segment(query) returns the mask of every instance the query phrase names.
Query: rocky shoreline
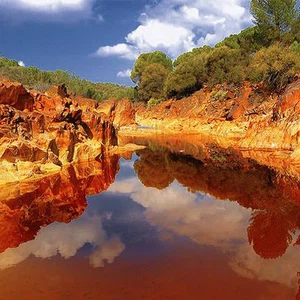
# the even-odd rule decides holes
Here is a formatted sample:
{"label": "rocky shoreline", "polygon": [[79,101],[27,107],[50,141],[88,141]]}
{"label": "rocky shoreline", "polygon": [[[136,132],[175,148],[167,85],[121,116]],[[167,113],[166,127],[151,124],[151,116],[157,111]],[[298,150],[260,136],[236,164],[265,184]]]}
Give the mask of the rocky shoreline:
{"label": "rocky shoreline", "polygon": [[3,171],[0,175],[0,185],[25,180],[32,177],[60,172],[62,166],[94,160],[106,153],[118,153],[116,146],[124,146],[120,151],[126,152],[126,144],[131,143],[130,150],[135,149],[134,144],[138,144],[137,137],[163,139],[167,140],[172,136],[179,136],[182,140],[196,145],[215,144],[224,149],[231,148],[242,153],[244,157],[251,158],[262,164],[275,168],[281,172],[298,177],[300,170],[300,80],[289,85],[282,95],[268,95],[261,86],[250,86],[247,82],[240,89],[229,86],[217,86],[211,91],[205,88],[182,100],[169,100],[149,108],[139,103],[132,104],[128,99],[120,100],[110,99],[101,103],[74,95],[69,94],[64,85],[53,87],[45,93],[26,89],[22,84],[2,79],[0,83],[0,162]]}

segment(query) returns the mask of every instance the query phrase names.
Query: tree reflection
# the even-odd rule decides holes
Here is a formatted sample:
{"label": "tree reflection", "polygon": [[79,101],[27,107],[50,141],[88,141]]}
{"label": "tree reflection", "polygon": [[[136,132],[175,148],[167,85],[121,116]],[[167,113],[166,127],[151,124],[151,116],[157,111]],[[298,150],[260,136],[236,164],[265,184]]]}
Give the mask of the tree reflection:
{"label": "tree reflection", "polygon": [[150,187],[154,187],[161,190],[167,187],[173,182],[174,178],[170,172],[168,172],[167,160],[166,159],[168,153],[167,151],[161,152],[156,152],[146,149],[137,153],[141,156],[139,160],[135,162],[134,167],[139,179],[145,186]]}
{"label": "tree reflection", "polygon": [[[152,151],[148,149],[139,152],[139,159],[134,166],[142,183],[146,186],[162,189],[168,186],[174,179],[192,191],[199,191],[213,196],[218,199],[235,201],[244,207],[253,209],[252,215],[248,229],[248,239],[254,250],[261,257],[267,259],[274,259],[283,255],[292,241],[292,237],[300,227],[300,207],[296,205],[299,201],[298,192],[294,189],[300,185],[293,178],[278,176],[273,170],[241,157],[231,149],[221,150],[214,149],[210,151],[210,156],[200,161],[191,156],[178,153],[172,153],[162,149]],[[300,245],[300,235],[296,243]]]}
{"label": "tree reflection", "polygon": [[253,248],[255,252],[263,258],[268,259],[273,259],[282,256],[286,251],[289,245],[292,241],[292,236],[289,231],[291,230],[289,222],[284,218],[282,218],[282,214],[279,212],[270,212],[265,211],[261,212],[257,212],[253,213],[250,224],[248,228],[248,239],[250,244],[253,244]]}

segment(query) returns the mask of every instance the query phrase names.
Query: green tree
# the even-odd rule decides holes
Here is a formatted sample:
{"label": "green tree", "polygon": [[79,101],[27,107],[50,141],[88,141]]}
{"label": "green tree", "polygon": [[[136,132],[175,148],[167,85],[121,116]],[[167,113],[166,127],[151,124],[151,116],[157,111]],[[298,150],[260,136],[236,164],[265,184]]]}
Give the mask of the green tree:
{"label": "green tree", "polygon": [[195,48],[191,51],[184,53],[177,57],[173,64],[175,68],[182,63],[186,63],[186,62],[191,60],[197,56],[200,55],[207,54],[211,52],[213,48],[212,48],[209,46],[205,45],[205,46],[199,48]]}
{"label": "green tree", "polygon": [[175,70],[174,72],[170,73],[165,83],[165,95],[169,98],[181,98],[185,96],[187,96],[199,89],[198,82],[194,72],[194,69],[192,65],[187,63],[181,63]]}
{"label": "green tree", "polygon": [[256,26],[242,30],[239,34],[233,34],[226,38],[215,46],[216,48],[220,47],[225,46],[231,49],[239,49],[244,55],[248,55],[255,52],[261,48],[262,48],[262,46],[259,42],[257,34],[257,30]]}
{"label": "green tree", "polygon": [[140,83],[138,87],[138,96],[139,100],[147,102],[150,98],[158,99],[163,97],[163,91],[164,83],[168,75],[169,71],[163,65],[156,63],[152,64],[150,64],[144,71],[141,77]]}
{"label": "green tree", "polygon": [[207,83],[210,88],[217,84],[226,82],[238,84],[242,82],[245,78],[245,70],[248,64],[247,57],[245,57],[239,49],[231,49],[226,46],[222,46],[214,49],[210,54],[207,60],[203,80]]}
{"label": "green tree", "polygon": [[279,44],[275,44],[267,48],[263,48],[255,54],[252,62],[250,66],[248,75],[249,79],[253,82],[258,82],[263,81],[268,89],[272,91],[280,92],[288,83],[293,81],[295,77],[300,71],[300,58],[298,54],[292,48],[284,47]]}
{"label": "green tree", "polygon": [[261,37],[261,41],[264,42],[268,45],[273,41],[277,41],[282,40],[284,36],[290,33],[294,25],[296,24],[299,17],[299,10],[296,8],[297,0],[252,0],[250,6],[251,12],[254,18],[254,22],[257,26],[258,32]]}
{"label": "green tree", "polygon": [[153,52],[141,54],[135,62],[134,66],[131,73],[131,79],[134,83],[139,84],[140,81],[143,73],[148,66],[152,64],[158,64],[162,65],[165,69],[171,71],[173,67],[172,60],[164,53],[160,51],[155,51]]}

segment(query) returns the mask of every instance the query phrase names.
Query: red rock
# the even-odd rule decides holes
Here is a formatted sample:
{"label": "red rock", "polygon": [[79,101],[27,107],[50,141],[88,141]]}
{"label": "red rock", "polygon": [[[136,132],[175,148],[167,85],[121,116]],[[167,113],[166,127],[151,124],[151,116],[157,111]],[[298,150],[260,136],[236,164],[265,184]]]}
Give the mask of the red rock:
{"label": "red rock", "polygon": [[34,100],[30,93],[26,90],[22,84],[15,82],[11,82],[6,79],[2,79],[0,83],[0,104],[6,104],[11,106],[19,110],[23,110],[27,109],[32,112],[33,108]]}

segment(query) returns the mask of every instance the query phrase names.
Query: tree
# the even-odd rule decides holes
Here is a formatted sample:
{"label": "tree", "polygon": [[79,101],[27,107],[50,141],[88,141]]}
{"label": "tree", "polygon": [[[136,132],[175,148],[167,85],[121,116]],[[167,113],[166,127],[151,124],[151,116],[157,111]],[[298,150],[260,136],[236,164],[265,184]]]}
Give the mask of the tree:
{"label": "tree", "polygon": [[300,71],[300,58],[298,54],[291,48],[284,47],[279,44],[275,44],[267,48],[263,48],[254,55],[253,60],[250,66],[248,76],[250,80],[254,82],[258,82],[263,81],[269,90],[274,91],[280,92],[288,83],[293,81],[295,77]]}
{"label": "tree", "polygon": [[254,22],[257,26],[258,32],[261,36],[261,40],[263,41],[268,45],[274,41],[278,41],[282,39],[285,35],[290,33],[293,27],[299,17],[299,10],[295,7],[298,1],[294,0],[252,0],[250,6],[251,12],[254,18]]}
{"label": "tree", "polygon": [[164,83],[170,71],[168,70],[162,65],[158,63],[153,63],[155,64],[150,64],[144,71],[141,77],[141,79],[138,88],[138,96],[139,100],[143,101],[147,101],[151,98],[153,98],[158,99],[163,97],[163,91]]}
{"label": "tree", "polygon": [[247,57],[243,56],[241,50],[237,49],[231,49],[226,46],[222,46],[214,49],[210,54],[207,60],[203,80],[207,83],[210,88],[217,84],[226,82],[238,84],[242,82],[245,78],[245,70],[248,64]]}
{"label": "tree", "polygon": [[257,38],[257,30],[256,25],[255,27],[251,27],[243,30],[238,34],[233,34],[228,37],[227,37],[222,41],[216,44],[216,48],[220,47],[225,46],[231,49],[238,49],[240,50],[246,55],[253,53],[263,47],[257,42],[259,42]]}
{"label": "tree", "polygon": [[160,51],[155,51],[153,52],[141,54],[135,62],[134,66],[131,73],[131,79],[134,83],[139,84],[140,81],[143,73],[148,66],[152,64],[158,64],[162,65],[165,69],[171,71],[173,67],[172,60],[164,53]]}
{"label": "tree", "polygon": [[168,97],[183,98],[181,97],[187,96],[201,88],[201,84],[198,82],[195,72],[195,65],[185,62],[187,63],[182,63],[176,68],[174,72],[170,73],[165,83],[165,95]]}

